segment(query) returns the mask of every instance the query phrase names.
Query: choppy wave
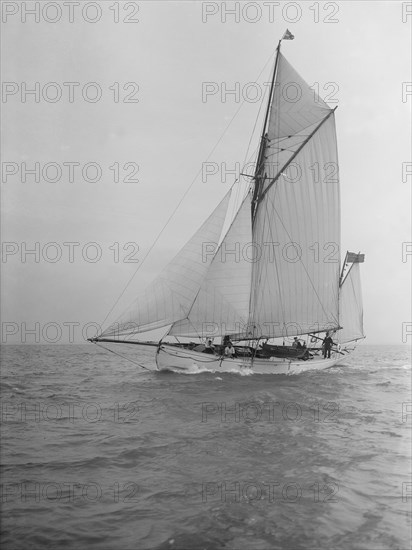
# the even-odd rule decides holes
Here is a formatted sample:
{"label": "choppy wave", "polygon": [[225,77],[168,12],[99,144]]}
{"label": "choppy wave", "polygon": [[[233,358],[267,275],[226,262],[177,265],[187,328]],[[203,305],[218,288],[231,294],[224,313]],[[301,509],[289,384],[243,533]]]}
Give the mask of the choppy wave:
{"label": "choppy wave", "polygon": [[[282,376],[202,372],[198,367],[188,376],[139,369],[134,363],[90,346],[8,346],[3,348],[2,413],[2,544],[3,548],[84,548],[100,550],[154,549],[343,550],[395,550],[408,548],[411,495],[409,469],[412,404],[410,394],[410,349],[403,347],[361,346],[342,366],[293,376]],[[153,357],[148,349],[121,352],[137,363],[153,364]]]}

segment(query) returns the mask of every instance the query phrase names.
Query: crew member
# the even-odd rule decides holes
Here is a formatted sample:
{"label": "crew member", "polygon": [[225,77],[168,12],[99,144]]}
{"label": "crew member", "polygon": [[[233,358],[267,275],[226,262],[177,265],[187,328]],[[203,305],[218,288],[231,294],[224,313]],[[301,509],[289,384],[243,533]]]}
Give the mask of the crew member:
{"label": "crew member", "polygon": [[234,358],[235,354],[235,350],[230,340],[224,351],[225,356],[227,357]]}
{"label": "crew member", "polygon": [[204,353],[213,354],[214,354],[214,347],[210,338],[205,345]]}
{"label": "crew member", "polygon": [[334,343],[332,339],[329,335],[329,333],[326,333],[326,335],[323,341],[323,355],[324,359],[326,358],[330,358],[331,354],[331,350],[332,346]]}

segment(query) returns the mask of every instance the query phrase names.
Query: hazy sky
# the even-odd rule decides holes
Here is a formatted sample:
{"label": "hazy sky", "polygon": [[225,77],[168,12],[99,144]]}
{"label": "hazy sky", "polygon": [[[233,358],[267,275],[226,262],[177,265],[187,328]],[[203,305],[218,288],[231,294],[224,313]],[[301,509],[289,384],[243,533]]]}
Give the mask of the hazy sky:
{"label": "hazy sky", "polygon": [[[93,323],[101,324],[138,265],[124,260],[141,260],[205,162],[214,163],[219,172],[203,181],[200,174],[179,209],[108,320],[113,320],[131,300],[137,288],[148,282],[196,230],[233,183],[236,176],[222,173],[222,164],[232,171],[256,150],[261,123],[254,129],[260,105],[253,95],[263,93],[268,82],[278,39],[288,27],[296,39],[283,43],[282,52],[311,86],[319,87],[321,97],[335,101],[340,168],[342,217],[342,250],[363,251],[367,256],[362,268],[366,344],[405,343],[411,320],[410,272],[412,261],[410,222],[410,192],[412,176],[403,176],[410,163],[412,89],[410,67],[412,6],[405,2],[170,2],[99,2],[40,2],[36,16],[24,11],[35,9],[35,2],[3,2],[2,69],[2,242],[2,342],[82,341],[82,332],[93,336]],[[245,96],[246,101],[213,153],[209,156]],[[237,88],[238,96],[223,91]],[[38,176],[24,171],[37,168]]]}

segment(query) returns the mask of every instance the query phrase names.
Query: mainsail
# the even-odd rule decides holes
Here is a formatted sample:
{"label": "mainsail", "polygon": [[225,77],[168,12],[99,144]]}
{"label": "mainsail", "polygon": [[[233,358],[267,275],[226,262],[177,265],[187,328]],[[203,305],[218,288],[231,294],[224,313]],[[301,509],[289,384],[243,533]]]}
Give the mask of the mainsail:
{"label": "mainsail", "polygon": [[253,264],[250,324],[256,326],[255,332],[259,335],[273,337],[301,334],[338,327],[338,299],[340,264],[339,258],[340,240],[340,217],[338,165],[334,113],[295,71],[279,52],[275,78],[273,98],[256,174],[256,184],[253,235],[260,256]]}

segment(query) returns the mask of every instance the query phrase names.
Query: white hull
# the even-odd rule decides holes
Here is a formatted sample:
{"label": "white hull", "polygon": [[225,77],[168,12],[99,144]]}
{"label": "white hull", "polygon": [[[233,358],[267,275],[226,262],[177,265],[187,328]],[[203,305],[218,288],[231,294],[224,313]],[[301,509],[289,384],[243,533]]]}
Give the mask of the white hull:
{"label": "white hull", "polygon": [[205,372],[222,373],[220,372],[247,374],[257,373],[258,374],[298,374],[306,371],[321,370],[331,367],[343,361],[348,356],[340,353],[332,352],[330,359],[318,358],[314,358],[306,361],[274,358],[266,359],[255,359],[252,366],[251,358],[237,358],[233,359],[189,350],[175,346],[165,344],[161,344],[156,355],[156,361],[158,369],[162,371],[184,372],[188,373]]}

